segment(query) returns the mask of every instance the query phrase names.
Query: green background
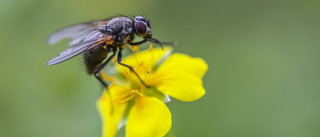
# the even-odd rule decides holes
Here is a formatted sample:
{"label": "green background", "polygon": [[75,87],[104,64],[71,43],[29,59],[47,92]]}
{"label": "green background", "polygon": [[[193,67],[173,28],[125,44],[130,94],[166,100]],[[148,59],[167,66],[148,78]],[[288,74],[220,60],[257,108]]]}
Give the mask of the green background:
{"label": "green background", "polygon": [[295,0],[239,0],[163,0],[159,1],[139,0],[134,1],[84,0],[0,0],[0,7],[0,137],[101,137],[101,123],[95,104],[101,90],[101,85],[92,76],[88,76],[85,72],[81,57],[77,57],[64,63],[53,66],[46,66],[47,62],[61,51],[67,48],[67,39],[50,48],[45,42],[49,34],[58,29],[68,25],[95,19],[100,19],[119,14],[130,15],[146,15],[151,21],[154,37],[166,41],[179,41],[174,50],[197,57],[201,57],[209,64],[209,69],[203,80],[206,91],[206,95],[197,101],[188,103],[175,100],[167,104],[173,116],[172,135],[179,137],[320,137],[320,63],[319,58],[320,44],[320,1],[316,0],[299,1]]}

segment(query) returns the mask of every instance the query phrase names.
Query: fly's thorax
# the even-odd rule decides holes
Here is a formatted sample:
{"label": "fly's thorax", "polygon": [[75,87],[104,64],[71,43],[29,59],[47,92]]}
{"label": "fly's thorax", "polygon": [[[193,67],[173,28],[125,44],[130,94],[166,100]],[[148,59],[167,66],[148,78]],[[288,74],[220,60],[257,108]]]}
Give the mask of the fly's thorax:
{"label": "fly's thorax", "polygon": [[115,18],[114,18],[109,21],[108,22],[105,26],[106,26],[106,32],[107,32],[113,35],[121,35],[126,36],[130,34],[132,32],[133,28],[133,22],[130,18],[126,17],[117,17]]}

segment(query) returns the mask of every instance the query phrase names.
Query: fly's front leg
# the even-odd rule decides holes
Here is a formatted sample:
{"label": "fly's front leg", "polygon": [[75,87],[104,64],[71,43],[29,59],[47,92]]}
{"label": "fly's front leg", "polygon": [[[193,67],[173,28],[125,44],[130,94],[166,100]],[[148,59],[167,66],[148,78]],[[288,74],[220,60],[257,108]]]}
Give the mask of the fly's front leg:
{"label": "fly's front leg", "polygon": [[144,43],[148,41],[145,39],[143,40],[138,42],[132,43],[131,44],[132,41],[128,43],[131,45],[139,45]]}
{"label": "fly's front leg", "polygon": [[149,88],[151,87],[147,85],[140,77],[132,67],[128,65],[121,63],[122,57],[122,55],[121,48],[118,53],[118,57],[117,62],[121,65],[126,67],[130,69],[130,71],[132,71],[138,78],[145,87]]}

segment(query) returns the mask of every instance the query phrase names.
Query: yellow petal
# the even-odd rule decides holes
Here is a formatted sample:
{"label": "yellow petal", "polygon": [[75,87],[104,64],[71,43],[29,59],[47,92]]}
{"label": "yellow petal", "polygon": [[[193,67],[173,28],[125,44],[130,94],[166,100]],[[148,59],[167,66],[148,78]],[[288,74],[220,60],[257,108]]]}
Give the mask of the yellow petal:
{"label": "yellow petal", "polygon": [[159,72],[174,73],[179,72],[184,73],[187,75],[192,75],[202,78],[208,69],[207,63],[203,60],[204,59],[191,57],[185,54],[178,53],[174,53],[159,67],[157,71]]}
{"label": "yellow petal", "polygon": [[166,60],[159,68],[156,72],[151,78],[149,83],[155,86],[157,90],[174,98],[178,99],[182,101],[193,101],[200,98],[205,94],[205,90],[202,84],[202,78],[208,68],[206,63],[202,59],[198,58],[193,58],[183,54],[179,54],[175,53]]}
{"label": "yellow petal", "polygon": [[[163,55],[167,53],[167,51],[171,51],[173,49],[169,47],[164,47],[164,49],[158,48],[153,49],[152,51],[146,50],[139,52],[136,53],[128,56],[122,60],[122,63],[126,64],[133,67],[139,74],[139,68],[135,68],[137,67],[148,68],[153,68],[157,62]],[[125,70],[129,71],[128,70],[127,68],[118,64],[117,63],[117,67],[120,69],[121,73],[124,73]],[[146,73],[148,72],[144,72],[142,73]]]}
{"label": "yellow petal", "polygon": [[[103,137],[115,137],[117,133],[118,129],[119,122],[123,116],[127,107],[128,103],[126,102],[122,102],[120,103],[112,101],[112,106],[111,104],[110,97],[106,92],[97,102],[97,106],[101,116],[103,123]],[[119,96],[116,95],[121,95],[118,93],[126,93],[126,92],[125,88],[122,89],[118,86],[114,86],[111,91],[115,94],[113,94],[113,99],[116,98],[122,99],[123,97],[123,95]]]}
{"label": "yellow petal", "polygon": [[164,94],[167,94],[172,97],[182,101],[186,101],[187,102],[196,100],[203,96],[205,94],[205,90],[203,87],[201,79],[197,77],[192,75],[188,75],[184,73],[177,73],[175,74],[165,74],[164,76],[158,77],[157,78],[157,83],[152,85],[155,85],[155,88]]}
{"label": "yellow petal", "polygon": [[158,99],[153,97],[141,96],[136,96],[136,101],[134,105],[129,113],[128,119],[126,127],[126,137],[162,137],[168,133],[171,127],[171,114],[169,110],[165,104]]}

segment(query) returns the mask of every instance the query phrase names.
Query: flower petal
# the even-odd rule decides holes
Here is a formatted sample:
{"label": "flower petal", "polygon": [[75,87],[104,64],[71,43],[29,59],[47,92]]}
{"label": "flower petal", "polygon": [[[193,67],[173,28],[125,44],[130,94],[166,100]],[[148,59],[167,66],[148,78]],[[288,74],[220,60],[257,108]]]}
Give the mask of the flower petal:
{"label": "flower petal", "polygon": [[126,127],[126,136],[129,137],[161,137],[167,134],[169,131],[171,127],[171,114],[169,110],[165,104],[158,99],[153,97],[141,96],[136,96],[136,101],[134,105],[129,113],[128,119]]}
{"label": "flower petal", "polygon": [[[125,64],[133,67],[138,73],[142,73],[143,74],[148,72],[140,72],[141,70],[145,70],[145,68],[149,68],[152,69],[156,64],[159,59],[164,55],[172,52],[172,48],[168,47],[164,47],[163,51],[161,48],[156,48],[151,51],[147,50],[135,53],[136,54],[130,55],[128,56],[121,61],[121,62]],[[118,64],[118,62],[116,65],[118,69],[122,74],[127,75],[125,74],[129,72],[129,70],[128,68]],[[142,68],[144,69],[141,69]]]}
{"label": "flower petal", "polygon": [[[146,50],[139,52],[135,53],[137,54],[130,55],[123,59],[122,62],[123,63],[124,63],[131,66],[137,65],[137,63],[142,63],[140,62],[143,61],[144,63],[144,65],[149,65],[147,66],[151,68],[154,64],[155,64],[157,60],[159,60],[162,56],[164,54],[169,50],[172,50],[172,48],[168,47],[164,47],[163,51],[161,48],[154,48],[152,51]],[[138,62],[137,61],[138,59]]]}
{"label": "flower petal", "polygon": [[[103,137],[115,137],[119,128],[119,122],[122,118],[128,105],[128,103],[126,102],[117,103],[113,101],[112,102],[113,105],[111,105],[111,103],[109,95],[105,92],[104,91],[104,95],[97,101],[97,106],[101,116],[103,123]],[[125,93],[124,92],[124,91],[119,90],[119,92]],[[116,88],[116,90],[120,89],[121,88]]]}
{"label": "flower petal", "polygon": [[201,79],[195,76],[184,74],[186,73],[178,73],[176,74],[166,75],[161,77],[157,77],[158,82],[155,86],[156,90],[157,89],[164,94],[167,94],[172,97],[182,101],[186,101],[187,102],[196,100],[203,96],[205,94],[205,90],[203,87]]}
{"label": "flower petal", "polygon": [[202,78],[208,69],[207,63],[203,60],[204,59],[191,57],[185,54],[178,53],[174,53],[161,65],[157,71],[159,72],[174,73],[179,72],[184,73],[188,75],[193,75],[199,77],[197,78]]}
{"label": "flower petal", "polygon": [[206,63],[202,59],[198,58],[193,58],[183,54],[176,53],[171,56],[163,63],[152,77],[149,83],[155,86],[157,90],[174,98],[178,99],[182,101],[193,101],[200,98],[205,94],[205,90],[202,84],[202,78],[208,68]]}

